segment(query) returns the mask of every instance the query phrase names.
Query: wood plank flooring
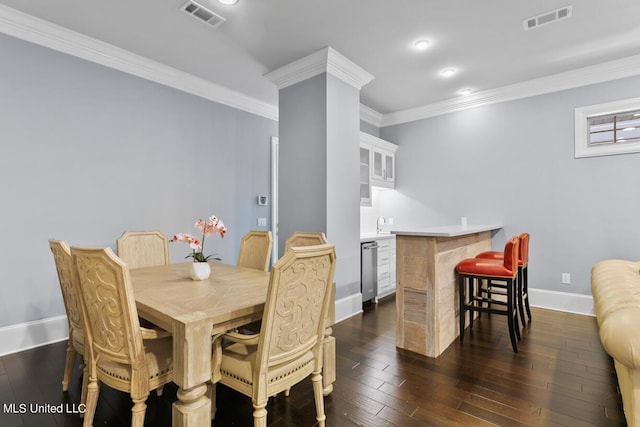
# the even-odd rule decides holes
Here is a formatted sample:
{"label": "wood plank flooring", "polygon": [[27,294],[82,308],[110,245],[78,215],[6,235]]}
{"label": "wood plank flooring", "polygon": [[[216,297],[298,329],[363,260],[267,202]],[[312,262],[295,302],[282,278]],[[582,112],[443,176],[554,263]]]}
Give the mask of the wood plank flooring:
{"label": "wood plank flooring", "polygon": [[[475,323],[472,336],[467,332],[464,343],[456,341],[437,360],[395,349],[395,302],[391,299],[366,308],[365,313],[341,322],[333,328],[337,343],[337,380],[332,394],[324,400],[328,427],[380,426],[626,426],[612,361],[600,346],[595,318],[532,308],[533,321],[523,328],[518,355],[511,351],[505,318],[501,316],[485,317]],[[53,414],[11,413],[9,404],[68,404],[71,410],[79,401],[81,377],[79,366],[74,370],[70,392],[63,394],[60,387],[67,343],[58,343],[0,358],[0,401],[3,405],[0,427],[29,426],[81,426],[81,419],[74,413]],[[289,397],[279,396],[271,400],[268,408],[268,426],[312,426],[316,423],[312,389],[310,379],[293,388]],[[252,407],[248,399],[222,386],[218,386],[216,426],[252,426]],[[129,426],[131,403],[127,395],[102,386],[94,426]],[[175,399],[176,387],[169,384],[161,398],[152,393],[148,401],[146,426],[171,426],[171,404]]]}

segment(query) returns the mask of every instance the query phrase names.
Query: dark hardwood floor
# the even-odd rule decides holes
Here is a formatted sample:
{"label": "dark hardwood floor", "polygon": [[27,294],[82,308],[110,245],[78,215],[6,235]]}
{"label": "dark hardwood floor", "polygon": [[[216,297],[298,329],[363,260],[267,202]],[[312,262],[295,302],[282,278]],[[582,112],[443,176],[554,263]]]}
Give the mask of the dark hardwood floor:
{"label": "dark hardwood floor", "polygon": [[[333,328],[337,343],[337,380],[333,393],[324,400],[328,426],[399,426],[403,427],[420,426],[625,426],[625,422],[612,361],[600,346],[595,318],[532,308],[533,321],[523,328],[518,355],[511,351],[505,318],[501,316],[485,317],[474,324],[473,336],[467,333],[462,344],[457,341],[439,358],[431,359],[395,348],[395,305],[392,299],[367,308],[364,314],[343,321]],[[81,426],[78,414],[30,414],[29,404],[70,405],[66,408],[73,410],[80,397],[81,371],[76,365],[69,393],[63,394],[60,387],[67,343],[62,342],[0,358],[0,400],[3,405],[0,427],[27,426]],[[279,396],[271,400],[267,408],[269,426],[311,426],[315,424],[315,410],[310,379],[294,387],[289,398]],[[217,399],[218,412],[213,426],[252,426],[252,408],[249,399],[219,385]],[[94,426],[129,426],[131,402],[127,395],[102,386]],[[160,398],[153,393],[148,400],[146,426],[171,426],[171,404],[176,394],[176,387],[170,384]],[[27,404],[27,414],[11,413],[11,403],[19,413],[21,404]]]}

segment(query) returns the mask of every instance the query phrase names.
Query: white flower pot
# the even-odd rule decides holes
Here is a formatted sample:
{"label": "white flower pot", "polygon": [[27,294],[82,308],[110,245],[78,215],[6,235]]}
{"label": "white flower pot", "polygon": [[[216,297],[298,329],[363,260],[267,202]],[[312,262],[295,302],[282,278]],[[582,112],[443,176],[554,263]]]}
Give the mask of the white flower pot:
{"label": "white flower pot", "polygon": [[205,262],[192,262],[191,265],[191,276],[193,280],[204,280],[210,277],[211,269],[209,263]]}

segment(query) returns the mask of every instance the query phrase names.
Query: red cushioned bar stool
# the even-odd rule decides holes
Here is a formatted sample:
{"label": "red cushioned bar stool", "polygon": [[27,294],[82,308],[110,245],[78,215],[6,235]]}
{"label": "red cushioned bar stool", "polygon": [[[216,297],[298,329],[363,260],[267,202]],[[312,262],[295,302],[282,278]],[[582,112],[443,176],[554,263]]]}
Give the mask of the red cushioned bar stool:
{"label": "red cushioned bar stool", "polygon": [[[463,342],[466,319],[466,311],[470,312],[469,328],[473,329],[473,322],[474,312],[507,315],[509,334],[513,350],[517,354],[517,345],[516,338],[520,339],[519,325],[515,303],[515,297],[518,268],[518,255],[519,241],[518,237],[512,237],[505,245],[503,260],[476,258],[465,259],[457,264],[459,298],[460,310],[460,341]],[[504,293],[504,298],[496,299],[481,286],[484,279],[490,282],[494,280],[505,282],[506,286]]]}
{"label": "red cushioned bar stool", "polygon": [[[518,236],[519,241],[518,264],[517,300],[519,314],[523,325],[525,325],[525,308],[529,322],[532,318],[528,298],[528,263],[529,233],[523,233]],[[498,251],[488,251],[477,254],[476,258],[492,259],[497,260],[502,260],[505,253]],[[489,292],[493,286],[504,287],[504,285],[488,283]]]}

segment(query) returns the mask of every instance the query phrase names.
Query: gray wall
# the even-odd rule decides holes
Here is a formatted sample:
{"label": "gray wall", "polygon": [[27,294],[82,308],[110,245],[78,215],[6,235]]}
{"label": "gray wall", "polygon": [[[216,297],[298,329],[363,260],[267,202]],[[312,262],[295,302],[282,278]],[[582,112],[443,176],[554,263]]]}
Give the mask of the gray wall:
{"label": "gray wall", "polygon": [[[0,68],[0,120],[2,132],[0,147],[0,191],[3,244],[0,248],[1,292],[5,296],[0,303],[0,327],[64,314],[52,256],[46,241],[52,237],[66,240],[70,245],[115,246],[116,239],[126,230],[158,229],[168,235],[180,232],[194,232],[195,219],[215,213],[229,226],[229,233],[222,241],[216,236],[207,239],[205,252],[219,254],[225,262],[235,263],[240,239],[249,229],[256,228],[256,217],[269,215],[269,210],[256,205],[255,195],[270,193],[270,137],[277,134],[277,123],[110,69],[0,34],[0,50],[4,59]],[[180,262],[189,251],[185,244],[171,244],[171,262]]]}
{"label": "gray wall", "polygon": [[285,240],[294,231],[321,231],[327,233],[327,239],[336,246],[337,260],[335,276],[337,299],[360,293],[359,194],[359,179],[357,166],[359,157],[359,91],[330,75],[324,73],[281,90],[279,96],[279,153],[280,157],[279,178],[279,252],[283,252]]}
{"label": "gray wall", "polygon": [[[530,287],[580,294],[590,294],[590,266],[599,260],[613,258],[640,260],[638,213],[640,209],[640,154],[634,154],[578,159],[574,159],[574,108],[578,107],[640,96],[640,76],[467,110],[414,122],[387,127],[381,130],[381,137],[400,145],[396,155],[396,192],[384,192],[383,215],[395,215],[396,226],[459,223],[461,216],[467,216],[470,224],[500,223],[505,228],[493,238],[494,250],[502,249],[507,237],[526,231],[530,232]],[[572,274],[572,285],[560,284],[563,272]]]}
{"label": "gray wall", "polygon": [[327,92],[329,100],[329,107],[327,113],[328,132],[327,141],[328,162],[327,206],[327,239],[336,245],[337,259],[335,277],[337,299],[360,293],[360,214],[359,169],[353,166],[359,164],[359,145],[360,141],[359,118],[359,90],[330,75],[327,79]]}
{"label": "gray wall", "polygon": [[279,254],[283,254],[285,241],[294,231],[319,231],[326,232],[326,200],[327,190],[326,186],[327,162],[326,140],[327,136],[326,121],[326,75],[322,74],[283,89],[279,93],[279,168],[278,177],[279,201],[278,212]]}
{"label": "gray wall", "polygon": [[378,137],[380,137],[380,128],[363,120],[360,120],[360,130],[371,135]]}

